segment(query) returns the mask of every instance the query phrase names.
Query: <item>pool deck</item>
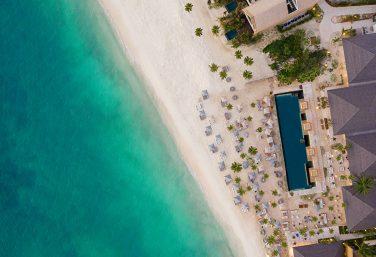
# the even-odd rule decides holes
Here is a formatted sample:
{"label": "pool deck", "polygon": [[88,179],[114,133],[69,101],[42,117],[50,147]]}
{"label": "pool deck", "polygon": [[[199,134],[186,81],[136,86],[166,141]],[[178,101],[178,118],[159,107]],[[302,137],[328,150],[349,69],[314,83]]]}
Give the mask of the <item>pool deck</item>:
{"label": "pool deck", "polygon": [[306,165],[308,161],[302,127],[301,115],[299,101],[298,97],[291,93],[283,93],[275,96],[281,138],[288,185],[289,190],[308,189],[312,187],[309,182]]}

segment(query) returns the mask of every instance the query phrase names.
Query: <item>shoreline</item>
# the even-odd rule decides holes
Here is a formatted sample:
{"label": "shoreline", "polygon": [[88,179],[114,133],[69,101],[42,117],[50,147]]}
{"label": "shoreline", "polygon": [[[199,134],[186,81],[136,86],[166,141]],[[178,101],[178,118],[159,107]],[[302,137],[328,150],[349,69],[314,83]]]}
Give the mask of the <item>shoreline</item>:
{"label": "shoreline", "polygon": [[[214,79],[207,66],[206,60],[216,55],[211,52],[210,46],[206,47],[206,38],[192,38],[192,35],[184,35],[196,41],[203,47],[203,53],[199,53],[195,56],[180,56],[187,65],[199,65],[185,68],[193,74],[178,73],[184,68],[178,65],[170,67],[174,64],[170,59],[170,63],[163,62],[155,64],[156,58],[147,55],[153,52],[161,58],[175,58],[167,56],[168,50],[163,47],[181,47],[178,52],[182,53],[187,47],[195,48],[191,44],[184,45],[184,37],[179,43],[173,37],[168,46],[153,43],[144,39],[153,39],[153,34],[147,35],[146,31],[152,31],[158,24],[149,25],[143,22],[143,27],[135,22],[142,22],[142,17],[138,20],[132,19],[132,15],[140,14],[145,10],[145,16],[151,14],[143,8],[153,8],[149,4],[132,1],[126,3],[119,0],[98,0],[123,49],[131,64],[145,83],[145,89],[155,104],[179,151],[182,158],[201,189],[211,210],[226,234],[233,252],[238,256],[248,256],[257,257],[266,256],[264,246],[258,231],[258,226],[255,215],[251,212],[243,214],[233,203],[231,195],[216,167],[213,156],[210,156],[202,131],[203,124],[199,122],[194,107],[199,97],[201,90],[214,83],[221,84],[218,78]],[[192,34],[195,26],[192,22],[194,14],[184,14],[184,3],[176,3],[170,8],[181,8],[180,12],[174,17],[178,26],[190,27]],[[216,48],[217,53],[223,52],[222,62],[226,62],[231,54],[218,40]],[[169,77],[172,73],[163,76],[164,71],[170,69],[175,70],[175,77]],[[200,8],[202,3],[194,2],[195,8]],[[149,12],[163,12],[161,5],[159,10],[149,10]],[[125,5],[133,6],[128,14]],[[197,63],[198,57],[203,57],[201,63]],[[210,23],[209,18],[201,22]],[[213,91],[224,90],[222,89],[213,88]],[[152,46],[161,49],[151,49]],[[184,21],[189,23],[184,25]],[[180,64],[177,59],[176,64]]]}

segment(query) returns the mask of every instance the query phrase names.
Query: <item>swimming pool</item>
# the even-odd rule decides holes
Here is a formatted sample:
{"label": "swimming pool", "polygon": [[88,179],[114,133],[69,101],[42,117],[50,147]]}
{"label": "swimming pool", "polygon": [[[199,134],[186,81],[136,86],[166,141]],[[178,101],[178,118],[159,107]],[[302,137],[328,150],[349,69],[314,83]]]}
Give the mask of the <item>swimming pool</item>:
{"label": "swimming pool", "polygon": [[308,189],[312,187],[308,179],[307,166],[308,160],[307,158],[305,142],[302,128],[300,107],[298,95],[303,91],[294,92],[281,94],[275,96],[280,133],[282,144],[285,165],[289,190]]}

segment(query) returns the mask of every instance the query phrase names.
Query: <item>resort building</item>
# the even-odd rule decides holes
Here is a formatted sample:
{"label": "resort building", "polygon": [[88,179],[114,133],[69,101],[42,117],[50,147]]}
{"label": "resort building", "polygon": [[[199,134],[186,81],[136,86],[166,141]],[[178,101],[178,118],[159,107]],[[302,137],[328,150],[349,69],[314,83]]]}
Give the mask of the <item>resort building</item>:
{"label": "resort building", "polygon": [[[349,169],[352,175],[357,177],[364,176],[376,178],[376,34],[368,34],[343,40],[346,65],[348,75],[349,87],[331,90],[328,91],[328,95],[331,113],[333,129],[333,134],[338,136],[344,135],[347,141],[351,146],[348,152]],[[353,231],[376,227],[376,190],[372,190],[365,195],[356,193],[354,187],[343,187],[343,196],[346,207],[346,219],[349,230]]]}
{"label": "resort building", "polygon": [[325,244],[318,244],[303,246],[293,248],[294,257],[344,257],[345,255],[345,249],[344,245],[340,242],[333,242],[335,243]]}
{"label": "resort building", "polygon": [[251,3],[245,8],[243,10],[255,34],[277,25],[286,22],[295,18],[301,18],[297,16],[304,16],[306,12],[314,6],[319,0],[260,0]]}

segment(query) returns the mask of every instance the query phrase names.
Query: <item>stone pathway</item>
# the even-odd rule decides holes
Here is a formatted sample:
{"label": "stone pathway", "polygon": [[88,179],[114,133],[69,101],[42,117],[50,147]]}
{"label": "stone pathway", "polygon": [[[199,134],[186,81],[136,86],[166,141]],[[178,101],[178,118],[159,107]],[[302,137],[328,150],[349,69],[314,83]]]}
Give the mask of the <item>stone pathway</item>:
{"label": "stone pathway", "polygon": [[329,43],[334,33],[342,31],[342,28],[348,28],[353,27],[351,28],[357,29],[366,26],[368,27],[375,23],[371,20],[367,20],[357,21],[352,23],[348,22],[344,23],[338,23],[336,24],[332,22],[332,17],[340,15],[359,14],[367,13],[376,12],[376,5],[357,6],[345,7],[333,7],[329,5],[326,1],[322,1],[318,4],[324,12],[324,16],[322,21],[320,24],[320,31],[321,39],[322,43]]}

